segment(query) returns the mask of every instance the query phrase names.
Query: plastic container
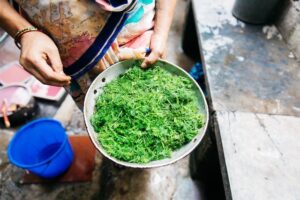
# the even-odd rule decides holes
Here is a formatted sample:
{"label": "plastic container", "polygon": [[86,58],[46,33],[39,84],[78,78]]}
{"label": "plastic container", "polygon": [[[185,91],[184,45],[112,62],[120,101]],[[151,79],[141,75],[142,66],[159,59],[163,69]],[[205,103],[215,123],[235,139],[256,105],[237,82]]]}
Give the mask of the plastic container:
{"label": "plastic container", "polygon": [[281,1],[279,0],[236,0],[232,12],[235,17],[247,23],[258,24],[264,24],[272,21],[278,13],[279,6],[281,5]]}
{"label": "plastic container", "polygon": [[74,159],[74,155],[70,144],[67,136],[64,129],[61,124],[57,121],[52,119],[40,119],[31,122],[21,128],[15,135],[11,141],[8,148],[8,157],[10,162],[19,167],[27,170],[43,178],[51,179],[56,177],[60,175],[66,171],[69,167]]}

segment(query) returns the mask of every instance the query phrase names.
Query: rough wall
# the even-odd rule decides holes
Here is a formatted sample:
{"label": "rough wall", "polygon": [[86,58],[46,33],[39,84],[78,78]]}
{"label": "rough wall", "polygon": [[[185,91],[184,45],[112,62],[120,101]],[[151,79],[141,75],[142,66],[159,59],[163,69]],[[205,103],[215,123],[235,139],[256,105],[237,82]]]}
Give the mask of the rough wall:
{"label": "rough wall", "polygon": [[287,42],[291,50],[298,59],[299,61],[300,59],[300,1],[298,0],[288,0],[286,6],[285,5],[285,10],[282,16],[277,22],[276,24],[283,37]]}

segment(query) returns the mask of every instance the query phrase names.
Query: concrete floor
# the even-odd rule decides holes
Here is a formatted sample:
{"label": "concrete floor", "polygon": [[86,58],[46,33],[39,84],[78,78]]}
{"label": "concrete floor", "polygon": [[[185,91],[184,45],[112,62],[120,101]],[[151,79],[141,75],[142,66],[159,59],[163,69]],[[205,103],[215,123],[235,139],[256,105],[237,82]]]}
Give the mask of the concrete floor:
{"label": "concrete floor", "polygon": [[[13,133],[8,131],[1,134],[0,157],[0,200],[27,199],[73,199],[97,199],[132,200],[136,199],[151,200],[155,199],[159,200],[172,199],[182,200],[185,199],[193,200],[206,199],[203,191],[203,187],[199,187],[200,184],[191,179],[189,169],[189,157],[183,159],[175,164],[160,168],[140,170],[127,168],[123,169],[116,168],[112,163],[102,158],[101,154],[97,155],[96,167],[94,173],[93,180],[88,183],[62,184],[55,183],[46,185],[22,185],[18,182],[23,173],[23,171],[9,164],[7,160],[5,148]],[[167,59],[185,69],[190,69],[194,62],[182,53],[181,42],[183,26],[186,12],[187,1],[180,0],[177,5],[173,24],[170,32],[167,50],[168,50]],[[55,118],[60,120],[65,126],[69,134],[86,134],[82,113],[78,109],[68,96],[65,101],[57,112]]]}

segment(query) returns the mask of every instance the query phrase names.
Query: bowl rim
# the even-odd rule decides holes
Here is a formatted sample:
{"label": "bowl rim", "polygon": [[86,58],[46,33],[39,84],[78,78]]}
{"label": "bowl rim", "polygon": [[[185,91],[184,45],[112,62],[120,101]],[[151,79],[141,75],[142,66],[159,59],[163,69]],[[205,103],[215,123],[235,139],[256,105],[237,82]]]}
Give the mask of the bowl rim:
{"label": "bowl rim", "polygon": [[[107,71],[123,62],[128,62],[129,60],[122,61],[118,62],[106,69],[102,72],[94,79],[89,87],[85,96],[83,112],[85,125],[90,139],[93,144],[98,151],[105,157],[110,160],[120,165],[127,167],[144,169],[160,167],[169,165],[174,163],[180,160],[190,154],[200,143],[203,139],[206,133],[209,121],[209,111],[207,102],[204,94],[202,90],[196,81],[192,78],[190,74],[183,69],[177,65],[166,60],[158,59],[157,62],[161,62],[172,66],[176,68],[180,71],[184,73],[192,81],[199,91],[203,100],[204,110],[206,116],[205,118],[205,122],[204,126],[200,128],[196,136],[188,143],[184,145],[184,146],[194,142],[193,146],[181,155],[174,158],[173,159],[167,158],[159,160],[151,161],[147,163],[132,163],[120,160],[114,157],[109,155],[104,149],[99,148],[98,144],[92,134],[90,128],[93,129],[92,125],[90,124],[90,120],[87,116],[86,106],[88,106],[88,102],[91,97],[88,95],[93,93],[92,88],[96,83],[101,74]],[[202,133],[199,138],[196,142],[194,141],[200,131]],[[167,162],[161,163],[157,163],[158,161],[162,161],[166,159],[171,159]],[[140,61],[140,59],[130,60],[133,61]],[[180,150],[179,148],[173,152]]]}

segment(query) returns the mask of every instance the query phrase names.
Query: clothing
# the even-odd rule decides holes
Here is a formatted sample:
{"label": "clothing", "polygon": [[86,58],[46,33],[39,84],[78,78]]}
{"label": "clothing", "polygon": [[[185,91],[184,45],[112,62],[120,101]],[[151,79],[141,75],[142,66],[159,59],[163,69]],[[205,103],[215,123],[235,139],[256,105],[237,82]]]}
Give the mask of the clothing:
{"label": "clothing", "polygon": [[[146,52],[150,45],[150,39],[153,31],[151,30],[154,26],[155,0],[138,0],[131,9],[127,8],[136,0],[98,0],[94,1],[90,0],[83,0],[79,1],[69,0],[16,0],[22,11],[23,16],[36,26],[42,30],[52,38],[58,47],[64,67],[64,71],[73,77],[71,85],[65,89],[72,95],[78,106],[82,108],[83,104],[83,100],[89,86],[95,76],[106,68],[121,60],[135,58],[141,58],[145,56]],[[92,56],[91,48],[95,42],[99,42],[103,47],[102,51],[96,56]],[[109,35],[114,30],[115,35],[110,35],[109,40],[102,40],[106,37],[96,37],[105,32],[104,30],[108,30]],[[126,16],[117,22],[111,19],[116,16],[114,19],[118,19],[126,11]],[[100,46],[94,45],[96,50]],[[84,57],[85,53],[89,56]],[[95,61],[100,58],[98,62]],[[116,31],[115,29],[121,29]]]}

